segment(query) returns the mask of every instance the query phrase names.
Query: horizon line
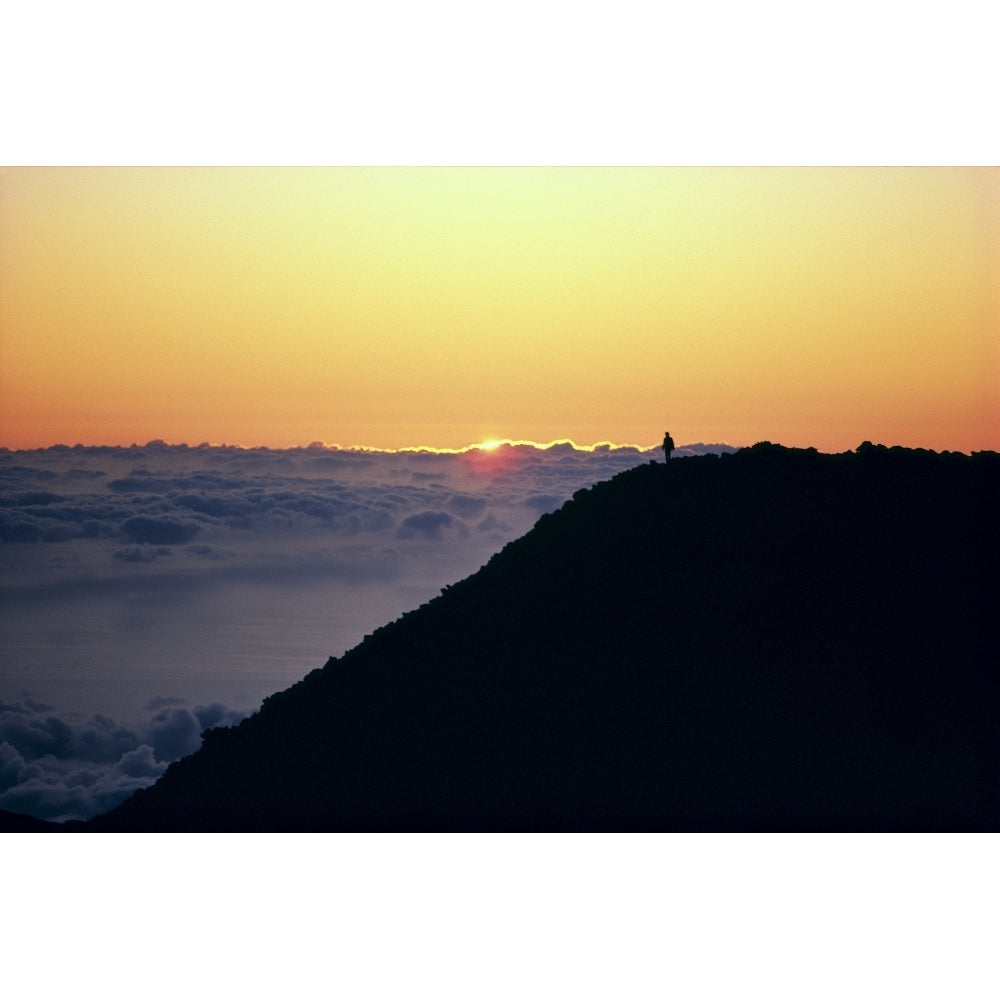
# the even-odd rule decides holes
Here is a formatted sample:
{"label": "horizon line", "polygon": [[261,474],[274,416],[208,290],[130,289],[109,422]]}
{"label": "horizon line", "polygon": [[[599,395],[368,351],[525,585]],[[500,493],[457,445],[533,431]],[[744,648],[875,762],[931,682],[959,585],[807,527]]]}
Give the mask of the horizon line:
{"label": "horizon line", "polygon": [[[95,448],[124,450],[155,447],[196,449],[211,448],[236,450],[295,451],[313,450],[394,454],[415,453],[446,454],[464,454],[475,451],[495,451],[504,447],[531,447],[537,450],[547,450],[559,446],[568,445],[577,451],[592,452],[599,450],[635,450],[644,452],[661,449],[661,444],[642,445],[635,443],[619,443],[603,440],[588,444],[579,444],[571,438],[557,438],[544,443],[527,439],[493,438],[460,447],[439,447],[431,445],[411,445],[393,448],[370,445],[345,445],[318,440],[303,444],[283,446],[249,445],[221,442],[202,441],[195,445],[184,442],[169,442],[156,437],[143,443],[136,441],[125,444],[102,443],[92,444],[56,442],[36,447],[18,448],[0,445],[0,451],[15,452],[41,451],[55,449],[76,449]],[[711,442],[711,444],[729,447],[739,447],[726,442]],[[676,448],[688,447],[709,442],[691,442]]]}

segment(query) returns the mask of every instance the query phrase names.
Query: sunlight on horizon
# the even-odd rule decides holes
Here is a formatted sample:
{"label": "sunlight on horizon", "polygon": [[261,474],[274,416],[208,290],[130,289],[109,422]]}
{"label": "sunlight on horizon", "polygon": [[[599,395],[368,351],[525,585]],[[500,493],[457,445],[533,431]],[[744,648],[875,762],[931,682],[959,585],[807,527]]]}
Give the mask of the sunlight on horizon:
{"label": "sunlight on horizon", "polygon": [[[546,442],[524,439],[492,439],[458,447],[448,447],[429,445],[408,445],[397,448],[380,447],[375,445],[348,445],[317,440],[304,444],[274,445],[238,443],[229,441],[191,443],[183,441],[167,441],[157,438],[144,441],[131,441],[126,444],[103,442],[91,445],[80,442],[59,441],[33,448],[10,448],[0,445],[0,451],[19,451],[57,449],[110,449],[183,448],[194,450],[206,448],[242,451],[307,451],[311,450],[359,453],[395,454],[419,453],[426,454],[459,455],[474,452],[495,452],[505,447],[529,447],[543,452],[563,445],[581,452],[630,449],[644,451],[660,448],[659,444],[618,443],[604,440],[588,444],[581,444],[568,438],[560,438]],[[721,441],[715,442],[700,441],[687,444],[715,444],[731,446],[730,442]]]}

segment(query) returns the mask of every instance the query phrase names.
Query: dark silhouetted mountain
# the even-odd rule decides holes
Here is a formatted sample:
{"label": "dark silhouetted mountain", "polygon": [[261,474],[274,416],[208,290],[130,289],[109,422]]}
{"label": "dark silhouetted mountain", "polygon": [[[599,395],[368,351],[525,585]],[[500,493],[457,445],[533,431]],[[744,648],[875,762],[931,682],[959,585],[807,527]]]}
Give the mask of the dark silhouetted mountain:
{"label": "dark silhouetted mountain", "polygon": [[[64,828],[60,825],[47,822],[25,814],[11,812],[6,810],[0,810],[0,832],[14,833],[61,832]],[[74,828],[82,828],[81,824],[74,824]]]}
{"label": "dark silhouetted mountain", "polygon": [[864,445],[854,453],[827,455],[763,443],[740,452],[645,464],[581,492],[472,575],[265,702],[259,712],[233,728],[209,730],[200,751],[172,765],[156,784],[84,826],[94,830],[607,831],[996,830],[1000,824],[996,511],[1000,511],[1000,455],[939,453]]}

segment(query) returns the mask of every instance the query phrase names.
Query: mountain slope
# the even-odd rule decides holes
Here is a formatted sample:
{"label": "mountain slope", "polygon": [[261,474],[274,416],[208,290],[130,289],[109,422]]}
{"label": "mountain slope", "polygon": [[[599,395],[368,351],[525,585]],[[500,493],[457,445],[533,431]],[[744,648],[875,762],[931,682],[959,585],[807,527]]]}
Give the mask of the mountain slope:
{"label": "mountain slope", "polygon": [[100,830],[891,830],[997,829],[999,817],[995,510],[1000,509],[1000,456],[905,451],[866,445],[855,453],[831,456],[762,444],[738,453],[643,465],[580,493],[473,575],[277,695],[236,728],[209,731],[200,752],[172,765],[159,781],[85,827]]}

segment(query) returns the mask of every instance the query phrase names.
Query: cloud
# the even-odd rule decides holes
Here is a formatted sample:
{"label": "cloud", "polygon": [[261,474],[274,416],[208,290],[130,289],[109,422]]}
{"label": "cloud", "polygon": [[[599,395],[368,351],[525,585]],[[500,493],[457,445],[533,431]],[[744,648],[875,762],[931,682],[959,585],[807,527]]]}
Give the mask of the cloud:
{"label": "cloud", "polygon": [[114,557],[123,561],[137,563],[151,562],[162,556],[167,556],[171,555],[171,548],[164,546],[155,546],[145,543],[141,544],[135,544],[118,549],[113,552]]}
{"label": "cloud", "polygon": [[60,822],[76,819],[87,819],[113,808],[138,789],[151,785],[167,767],[166,763],[152,761],[151,766],[142,748],[124,755],[115,766],[99,771],[76,767],[69,767],[50,757],[25,767],[20,782],[0,794],[0,809],[31,815],[37,818]]}
{"label": "cloud", "polygon": [[396,530],[396,537],[400,539],[408,539],[419,537],[431,540],[438,540],[442,538],[446,530],[459,527],[458,522],[449,514],[445,512],[428,510],[406,517]]}
{"label": "cloud", "polygon": [[235,725],[248,713],[232,710],[220,702],[188,709],[176,698],[155,699],[154,714],[138,726],[123,725],[101,714],[84,721],[54,716],[49,706],[25,701],[0,703],[0,808],[49,820],[86,819],[113,808],[139,788],[148,786],[164,772],[170,762],[199,749],[202,731],[221,725]]}
{"label": "cloud", "polygon": [[67,516],[64,508],[39,510],[28,504],[23,509],[10,511],[0,511],[0,541],[7,543],[42,542],[62,542],[86,536],[91,529],[86,523],[79,523],[73,518]]}
{"label": "cloud", "polygon": [[233,553],[205,544],[187,545],[186,551],[192,554],[206,559],[215,560],[223,560],[233,555]]}
{"label": "cloud", "polygon": [[[371,534],[418,541],[430,536],[460,541],[464,536],[440,519],[437,525],[419,515],[447,513],[462,520],[482,519],[488,509],[516,535],[533,523],[513,511],[545,512],[583,487],[646,460],[648,454],[633,448],[577,449],[565,441],[546,448],[507,444],[491,453],[380,452],[313,447],[283,450],[172,446],[153,442],[129,448],[58,447],[33,451],[0,453],[0,478],[6,485],[0,508],[0,542],[15,544],[51,543],[84,553],[139,567],[159,563],[163,547],[189,545],[185,553],[175,552],[173,571],[191,567],[206,572],[213,552],[239,562],[247,544],[274,536],[325,537],[332,541]],[[18,582],[25,583],[33,569],[21,553]],[[6,560],[0,553],[0,586]]]}
{"label": "cloud", "polygon": [[[131,447],[59,447],[17,452],[0,449],[0,633],[6,678],[29,678],[30,692],[0,680],[0,775],[24,774],[3,792],[59,815],[81,814],[141,783],[174,755],[196,747],[202,731],[240,717],[225,705],[252,705],[361,641],[362,637],[475,571],[501,548],[578,490],[662,455],[658,448],[577,448],[565,441],[545,448],[509,443],[489,452],[386,452],[318,447],[287,449],[170,446],[156,441]],[[676,448],[675,457],[714,447],[699,445]],[[150,702],[162,690],[176,698]]]}
{"label": "cloud", "polygon": [[0,793],[17,784],[20,774],[25,766],[25,762],[21,754],[9,743],[4,741],[0,743]]}
{"label": "cloud", "polygon": [[185,704],[184,699],[176,696],[157,696],[149,700],[145,707],[147,711],[156,711],[165,707],[171,707]]}
{"label": "cloud", "polygon": [[73,732],[61,719],[51,715],[42,717],[19,703],[11,705],[0,703],[0,740],[17,748],[19,752],[32,759],[49,753],[59,756],[68,754],[72,746]]}
{"label": "cloud", "polygon": [[115,770],[130,778],[157,778],[166,768],[167,764],[157,759],[155,752],[148,744],[142,744],[134,750],[127,751],[121,755]]}
{"label": "cloud", "polygon": [[491,510],[486,517],[476,526],[476,531],[495,533],[499,535],[510,531],[510,525],[497,519]]}
{"label": "cloud", "polygon": [[151,720],[149,728],[149,736],[157,757],[163,760],[174,760],[193,752],[200,746],[202,728],[196,716],[186,708],[176,707],[171,709],[161,709]]}
{"label": "cloud", "polygon": [[536,494],[525,498],[524,505],[541,513],[549,513],[559,508],[568,498],[557,495],[551,494]]}
{"label": "cloud", "polygon": [[[658,451],[604,446],[585,451],[563,441],[547,447],[508,443],[490,452],[441,453],[429,451],[387,452],[317,447],[286,449],[170,446],[156,441],[127,448],[64,446],[22,452],[0,451],[0,596],[75,588],[89,594],[116,581],[214,579],[234,586],[237,581],[316,577],[358,584],[400,576],[400,594],[411,594],[417,574],[440,574],[426,583],[433,590],[474,570],[501,545],[528,530],[540,514],[553,510],[579,489],[648,460]],[[370,573],[360,555],[391,547],[398,548],[399,559]],[[435,541],[439,560],[431,564],[418,547]],[[47,620],[63,617],[54,605]]]}
{"label": "cloud", "polygon": [[87,722],[74,730],[74,739],[72,745],[72,755],[80,759],[98,763],[113,762],[135,745],[138,737],[132,729],[101,714],[96,714]]}
{"label": "cloud", "polygon": [[44,491],[29,491],[15,494],[8,497],[0,497],[0,506],[7,507],[26,507],[47,506],[53,503],[59,503],[65,499],[62,495]]}
{"label": "cloud", "polygon": [[191,540],[201,528],[198,524],[172,517],[152,517],[139,515],[128,519],[121,526],[123,532],[132,542],[141,544],[162,545],[182,544]]}
{"label": "cloud", "polygon": [[232,726],[237,724],[241,719],[245,717],[245,713],[237,712],[228,708],[220,702],[214,702],[207,706],[197,706],[193,709],[193,713],[197,719],[201,729],[205,730],[222,726]]}
{"label": "cloud", "polygon": [[[557,508],[577,490],[655,457],[659,450],[601,446],[582,450],[565,441],[545,447],[507,443],[494,450],[445,453],[428,451],[384,452],[318,447],[287,449],[170,446],[156,441],[126,448],[67,446],[21,452],[0,451],[0,479],[5,485],[0,507],[0,591],[25,593],[32,587],[76,586],[89,589],[112,580],[206,578],[235,581],[238,576],[263,580],[271,569],[286,576],[297,566],[304,579],[323,565],[330,579],[371,580],[347,549],[361,541],[371,553],[390,543],[400,548],[397,572],[419,572],[418,546],[432,540],[454,557],[453,572],[465,576],[501,545],[528,530],[539,515]],[[698,445],[677,448],[677,454],[714,447]],[[477,529],[464,532],[463,521]],[[453,582],[445,576],[433,584]]]}
{"label": "cloud", "polygon": [[448,508],[460,517],[467,519],[481,515],[487,506],[487,501],[482,497],[471,496],[467,494],[454,494],[448,502]]}

